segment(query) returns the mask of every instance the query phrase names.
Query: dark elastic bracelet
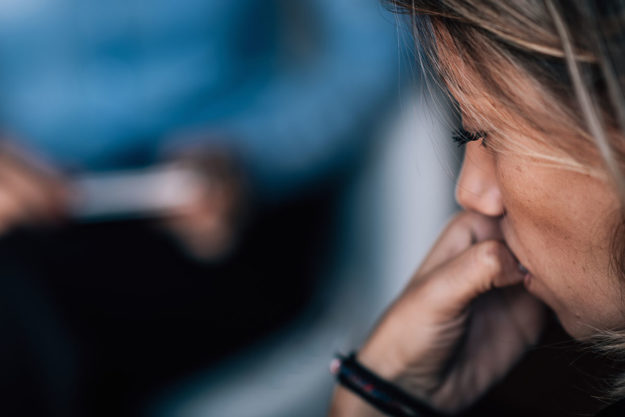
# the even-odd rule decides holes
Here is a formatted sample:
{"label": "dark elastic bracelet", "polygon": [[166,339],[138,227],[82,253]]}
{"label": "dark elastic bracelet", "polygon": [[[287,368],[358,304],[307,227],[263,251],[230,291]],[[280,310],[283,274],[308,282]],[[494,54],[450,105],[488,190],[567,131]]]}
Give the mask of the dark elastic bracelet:
{"label": "dark elastic bracelet", "polygon": [[441,415],[429,406],[406,393],[396,386],[381,378],[360,364],[356,359],[356,353],[351,353],[347,357],[337,354],[331,364],[330,369],[340,384],[352,391],[374,407],[388,415],[396,417],[440,417]]}

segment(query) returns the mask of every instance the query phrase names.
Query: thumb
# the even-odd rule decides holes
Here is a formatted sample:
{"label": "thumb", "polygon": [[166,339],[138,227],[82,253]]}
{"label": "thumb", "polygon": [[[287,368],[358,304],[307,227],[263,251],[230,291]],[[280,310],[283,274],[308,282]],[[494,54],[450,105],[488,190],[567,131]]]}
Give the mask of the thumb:
{"label": "thumb", "polygon": [[428,297],[441,313],[456,315],[460,313],[478,296],[492,289],[514,285],[522,282],[525,274],[520,270],[518,262],[503,242],[494,240],[488,240],[476,244],[468,248],[452,261],[440,267],[431,273],[426,286],[429,287]]}

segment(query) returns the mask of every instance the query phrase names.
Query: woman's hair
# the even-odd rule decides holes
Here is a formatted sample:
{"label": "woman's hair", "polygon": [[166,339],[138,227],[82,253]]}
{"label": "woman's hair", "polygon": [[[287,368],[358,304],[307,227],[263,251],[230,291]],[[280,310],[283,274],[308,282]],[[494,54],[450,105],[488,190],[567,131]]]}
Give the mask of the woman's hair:
{"label": "woman's hair", "polygon": [[[428,79],[443,82],[455,102],[460,103],[463,117],[471,120],[488,134],[488,146],[502,152],[524,153],[538,161],[606,178],[613,185],[621,203],[619,222],[613,241],[613,271],[625,282],[625,143],[625,0],[388,0],[394,11],[410,15],[417,42],[422,72],[429,73]],[[625,330],[614,329],[598,332],[603,350],[625,355]],[[522,146],[515,136],[533,140],[539,146]],[[625,395],[625,377],[617,386],[620,396]],[[479,110],[468,105],[479,101]],[[485,108],[489,118],[483,117]]]}

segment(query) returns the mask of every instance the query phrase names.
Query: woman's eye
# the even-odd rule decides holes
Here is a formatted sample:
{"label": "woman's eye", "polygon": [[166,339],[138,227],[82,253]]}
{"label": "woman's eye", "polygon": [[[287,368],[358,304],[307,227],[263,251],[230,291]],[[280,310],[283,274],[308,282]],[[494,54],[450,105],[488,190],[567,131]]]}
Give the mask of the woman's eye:
{"label": "woman's eye", "polygon": [[463,128],[459,128],[459,129],[455,131],[452,137],[453,141],[460,147],[461,147],[472,141],[482,140],[486,137],[486,133],[482,132],[469,132]]}

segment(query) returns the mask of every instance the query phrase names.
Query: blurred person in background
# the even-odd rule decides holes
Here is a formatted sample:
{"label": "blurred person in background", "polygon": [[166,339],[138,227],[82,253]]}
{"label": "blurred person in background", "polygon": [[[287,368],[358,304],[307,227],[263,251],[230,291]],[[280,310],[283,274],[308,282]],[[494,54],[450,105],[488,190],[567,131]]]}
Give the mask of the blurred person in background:
{"label": "blurred person in background", "polygon": [[[140,415],[149,393],[198,367],[205,366],[270,331],[293,316],[308,297],[327,246],[334,198],[366,149],[368,134],[397,91],[398,55],[394,21],[375,0],[254,1],[184,0],[133,1],[13,0],[0,2],[0,225],[0,375],[2,415]],[[177,182],[181,201],[150,211],[149,188],[165,188],[159,181],[172,165],[193,173],[193,181]],[[80,190],[87,182],[97,203],[81,200]],[[145,194],[144,211],[127,202]],[[147,171],[153,172],[149,182],[136,180]]]}

